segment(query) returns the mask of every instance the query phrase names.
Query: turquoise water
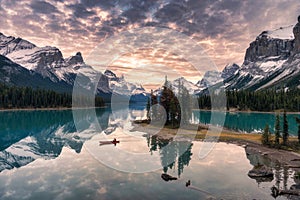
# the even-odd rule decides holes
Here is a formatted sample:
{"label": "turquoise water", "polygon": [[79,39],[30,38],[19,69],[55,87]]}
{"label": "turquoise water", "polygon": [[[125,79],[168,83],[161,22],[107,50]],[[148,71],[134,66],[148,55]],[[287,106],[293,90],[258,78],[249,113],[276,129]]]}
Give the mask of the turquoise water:
{"label": "turquoise water", "polygon": [[[137,198],[150,199],[273,199],[270,194],[270,187],[275,184],[287,188],[294,184],[293,171],[285,169],[277,163],[273,163],[262,157],[247,156],[244,148],[231,144],[217,143],[207,157],[200,159],[198,155],[204,143],[185,140],[162,140],[145,132],[132,131],[132,120],[145,117],[144,107],[132,107],[123,109],[119,108],[112,112],[110,108],[96,109],[96,115],[93,115],[93,110],[78,110],[76,115],[71,110],[59,111],[22,111],[0,112],[0,199],[133,199]],[[279,175],[272,180],[264,182],[247,177],[248,172],[258,161],[272,167],[274,171]],[[109,140],[116,137],[121,141],[117,146],[111,145],[99,146],[99,140],[104,134]],[[165,181],[160,177],[164,172],[178,179],[173,181]],[[149,163],[153,164],[153,169],[144,172],[136,173],[139,167],[149,168]],[[124,152],[128,153],[125,159],[118,155]],[[185,184],[190,179],[192,187],[185,187]],[[138,156],[139,160],[134,159]]]}
{"label": "turquoise water", "polygon": [[[215,125],[220,125],[230,129],[242,132],[249,132],[247,133],[256,132],[262,132],[267,123],[270,127],[270,131],[274,133],[274,127],[276,115],[275,113],[258,113],[236,112],[232,112],[234,113],[227,112],[225,121],[224,126],[216,120]],[[193,121],[196,123],[200,122],[206,124],[210,124],[211,120],[211,111],[193,111]],[[289,127],[289,134],[296,136],[298,131],[298,126],[296,122],[295,117],[299,117],[300,119],[300,114],[287,114],[288,123]],[[222,118],[223,113],[215,111],[216,118]],[[282,114],[280,118],[281,122],[281,129],[282,127],[283,119]]]}

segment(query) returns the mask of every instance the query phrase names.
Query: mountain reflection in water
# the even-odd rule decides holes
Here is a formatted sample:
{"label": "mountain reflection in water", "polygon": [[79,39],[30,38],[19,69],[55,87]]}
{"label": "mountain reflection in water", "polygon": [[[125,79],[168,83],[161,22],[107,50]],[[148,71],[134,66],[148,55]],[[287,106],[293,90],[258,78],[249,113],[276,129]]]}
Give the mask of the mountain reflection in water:
{"label": "mountain reflection in water", "polygon": [[[300,181],[294,177],[294,172],[269,160],[265,156],[250,154],[246,154],[243,148],[232,144],[218,143],[210,154],[204,159],[198,159],[198,153],[203,143],[198,141],[173,140],[162,139],[155,135],[144,133],[130,132],[132,120],[142,118],[145,110],[131,108],[116,110],[113,114],[110,108],[96,109],[97,117],[92,117],[89,110],[82,110],[78,116],[77,127],[73,120],[73,114],[71,110],[57,111],[22,111],[0,112],[0,184],[0,199],[18,199],[26,195],[23,188],[27,188],[30,192],[30,199],[39,199],[41,194],[54,199],[59,197],[73,199],[79,199],[88,196],[92,199],[131,199],[142,195],[147,199],[151,199],[158,194],[161,199],[207,199],[207,194],[212,194],[219,199],[271,199],[270,188],[274,185],[283,189],[289,189]],[[119,149],[131,150],[135,153],[143,152],[149,156],[149,162],[157,161],[158,169],[148,173],[134,174],[120,172],[104,165],[87,151],[91,143],[95,144],[95,151],[105,151],[109,153],[111,149]],[[248,171],[258,164],[263,164],[271,167],[274,172],[274,180],[253,180],[247,176]],[[105,134],[109,138],[115,138],[120,139],[120,143],[115,147],[114,145],[100,146],[97,137],[101,134]],[[161,174],[167,174],[177,180],[166,182],[161,178]],[[95,119],[100,124],[101,130],[92,131]],[[130,135],[117,137],[125,132]],[[191,186],[185,186],[189,179]],[[14,191],[14,196],[10,195],[9,191]],[[127,162],[130,166],[130,157]],[[286,199],[284,196],[278,199]]]}

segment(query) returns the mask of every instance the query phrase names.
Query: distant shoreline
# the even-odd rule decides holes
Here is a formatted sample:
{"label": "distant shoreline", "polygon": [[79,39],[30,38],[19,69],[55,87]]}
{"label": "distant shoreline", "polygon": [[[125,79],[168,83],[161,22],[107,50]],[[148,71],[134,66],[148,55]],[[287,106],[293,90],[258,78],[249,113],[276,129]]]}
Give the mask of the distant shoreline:
{"label": "distant shoreline", "polygon": [[52,108],[20,108],[4,109],[0,109],[0,112],[17,111],[53,111],[57,110],[55,111],[71,110],[76,109],[74,110],[85,109],[92,109],[105,108],[108,106],[105,106],[101,107],[60,107],[54,108],[56,107]]}
{"label": "distant shoreline", "polygon": [[[283,113],[283,111],[254,111],[240,110],[230,111],[226,110],[226,111],[223,112],[229,113],[255,113],[270,114]],[[193,111],[199,111],[214,112],[222,112],[224,111],[219,110],[215,110],[201,109],[193,109]],[[285,112],[288,114],[300,114],[300,112]]]}

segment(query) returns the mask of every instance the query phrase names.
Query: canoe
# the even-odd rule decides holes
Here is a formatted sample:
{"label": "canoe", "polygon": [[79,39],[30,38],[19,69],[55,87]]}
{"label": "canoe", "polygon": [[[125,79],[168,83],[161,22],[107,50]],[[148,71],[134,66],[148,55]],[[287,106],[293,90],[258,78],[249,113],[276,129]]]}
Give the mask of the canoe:
{"label": "canoe", "polygon": [[120,143],[120,141],[99,141],[100,145],[105,145],[112,144],[117,145],[115,144]]}

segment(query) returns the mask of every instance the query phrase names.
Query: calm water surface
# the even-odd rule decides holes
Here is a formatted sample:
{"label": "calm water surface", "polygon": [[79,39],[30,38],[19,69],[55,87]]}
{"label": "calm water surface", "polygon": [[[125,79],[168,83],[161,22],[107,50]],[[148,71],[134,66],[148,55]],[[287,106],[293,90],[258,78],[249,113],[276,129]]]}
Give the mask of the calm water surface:
{"label": "calm water surface", "polygon": [[[275,123],[276,115],[275,113],[258,113],[252,112],[254,113],[240,112],[227,112],[225,120],[224,125],[222,123],[218,123],[218,118],[222,122],[223,117],[223,113],[215,111],[213,115],[217,118],[214,124],[223,126],[230,129],[242,132],[262,132],[266,124],[270,125],[270,130],[274,133],[274,127]],[[206,124],[210,124],[211,120],[212,112],[208,111],[193,111],[193,122],[198,123],[200,122]],[[300,114],[287,114],[287,118],[289,127],[289,134],[296,136],[298,131],[298,126],[295,119],[296,117],[300,118]],[[281,129],[282,127],[283,119],[282,115],[280,119],[281,121]]]}
{"label": "calm water surface", "polygon": [[[97,117],[92,116],[90,110],[81,110],[74,123],[72,111],[26,111],[0,112],[0,199],[133,199],[137,198],[148,199],[242,199],[274,199],[270,194],[270,187],[276,184],[282,188],[288,188],[295,183],[294,172],[284,168],[277,163],[270,162],[267,158],[256,155],[247,156],[244,148],[232,144],[218,143],[210,154],[204,159],[199,159],[198,154],[203,143],[182,140],[174,141],[160,140],[146,133],[132,132],[131,121],[145,116],[144,107],[134,107],[116,110],[112,113],[110,109],[97,109]],[[111,168],[99,158],[103,155],[121,168],[125,166],[130,167],[134,170],[135,164],[130,156],[125,163],[111,152],[124,151],[135,154],[144,154],[149,162],[156,163],[159,167],[151,172],[141,173],[126,173]],[[255,180],[248,177],[246,173],[259,163],[269,165],[276,172],[273,180]],[[110,145],[99,146],[99,138],[104,134],[109,138],[118,137],[121,142],[118,146]],[[178,179],[173,181],[164,181],[161,177],[161,173],[166,173]],[[191,187],[185,187],[186,180],[191,180]],[[237,129],[242,130],[246,127],[246,121]],[[102,131],[97,131],[95,123],[100,125]],[[254,130],[248,127],[247,130]],[[230,120],[225,122],[230,124]]]}

